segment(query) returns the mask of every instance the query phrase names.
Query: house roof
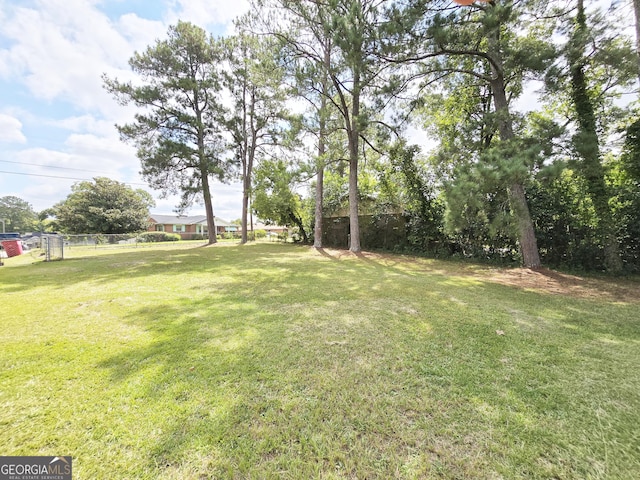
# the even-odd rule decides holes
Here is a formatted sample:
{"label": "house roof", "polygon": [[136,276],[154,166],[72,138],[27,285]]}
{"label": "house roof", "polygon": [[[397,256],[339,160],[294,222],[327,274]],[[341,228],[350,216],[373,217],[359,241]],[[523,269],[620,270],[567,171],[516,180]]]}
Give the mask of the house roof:
{"label": "house roof", "polygon": [[289,229],[285,226],[275,225],[270,225],[260,222],[258,222],[253,225],[254,230],[264,230],[268,231],[273,230],[287,230]]}
{"label": "house roof", "polygon": [[[233,226],[237,226],[236,224],[229,222],[219,218],[220,217],[215,217],[215,222],[216,226],[228,227]],[[204,221],[206,224],[206,217]]]}
{"label": "house roof", "polygon": [[[162,215],[151,214],[150,218],[154,223],[163,224],[183,225],[206,224],[206,215],[190,216]],[[235,225],[218,217],[215,217],[216,226],[228,227]]]}

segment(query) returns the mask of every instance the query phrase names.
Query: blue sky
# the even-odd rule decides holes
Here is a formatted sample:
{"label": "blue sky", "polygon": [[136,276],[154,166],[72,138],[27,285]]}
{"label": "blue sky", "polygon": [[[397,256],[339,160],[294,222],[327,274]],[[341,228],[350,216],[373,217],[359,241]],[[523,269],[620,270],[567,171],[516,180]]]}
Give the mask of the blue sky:
{"label": "blue sky", "polygon": [[[232,19],[248,10],[248,0],[196,0],[44,0],[22,1],[0,0],[0,197],[12,195],[29,202],[37,212],[67,198],[74,182],[105,176],[149,191],[157,200],[153,212],[170,214],[177,202],[176,198],[160,199],[160,192],[151,190],[139,176],[139,162],[132,147],[121,142],[114,125],[131,121],[134,112],[131,108],[119,106],[102,88],[101,74],[125,80],[132,77],[127,61],[135,51],[139,51],[166,35],[167,29],[179,19],[193,22],[217,36],[230,32]],[[240,186],[215,184],[213,196],[215,215],[229,220],[240,217]],[[203,211],[197,204],[188,212],[195,215]]]}

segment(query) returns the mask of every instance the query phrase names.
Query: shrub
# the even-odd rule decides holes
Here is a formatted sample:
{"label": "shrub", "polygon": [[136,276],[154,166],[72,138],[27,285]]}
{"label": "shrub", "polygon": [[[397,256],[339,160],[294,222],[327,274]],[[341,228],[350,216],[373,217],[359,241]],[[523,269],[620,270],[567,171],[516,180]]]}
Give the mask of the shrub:
{"label": "shrub", "polygon": [[177,241],[181,240],[180,235],[172,233],[160,232],[146,232],[138,235],[138,242],[144,243],[161,242],[166,242]]}

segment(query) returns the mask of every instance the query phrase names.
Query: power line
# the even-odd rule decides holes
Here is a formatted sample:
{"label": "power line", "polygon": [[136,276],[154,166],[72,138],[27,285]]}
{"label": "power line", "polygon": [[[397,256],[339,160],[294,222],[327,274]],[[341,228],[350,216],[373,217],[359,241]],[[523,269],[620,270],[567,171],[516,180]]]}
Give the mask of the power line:
{"label": "power line", "polygon": [[90,173],[96,173],[105,175],[109,175],[107,173],[90,170],[68,167],[49,165],[40,164],[25,162],[21,162],[5,160],[0,160],[0,162],[4,163],[8,163],[21,165],[36,166],[45,168],[60,169],[78,171]]}
{"label": "power line", "polygon": [[[18,175],[31,176],[60,179],[82,181],[91,181],[92,179],[70,177],[49,175],[28,173],[2,171],[0,173]],[[144,186],[148,187],[148,185],[143,183],[127,182],[120,182],[129,185]]]}

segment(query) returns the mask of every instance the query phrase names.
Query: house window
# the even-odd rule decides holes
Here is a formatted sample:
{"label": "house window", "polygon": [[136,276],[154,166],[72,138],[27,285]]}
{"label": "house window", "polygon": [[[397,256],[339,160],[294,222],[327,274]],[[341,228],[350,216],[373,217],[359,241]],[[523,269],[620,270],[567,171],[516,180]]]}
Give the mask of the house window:
{"label": "house window", "polygon": [[178,233],[184,233],[186,230],[185,225],[173,225],[173,232]]}
{"label": "house window", "polygon": [[196,226],[196,233],[199,234],[206,234],[207,232],[207,227],[206,225],[198,224]]}
{"label": "house window", "polygon": [[164,232],[165,230],[165,226],[162,224],[156,224],[155,227],[155,231],[160,232]]}

